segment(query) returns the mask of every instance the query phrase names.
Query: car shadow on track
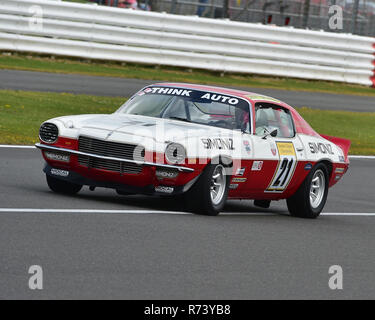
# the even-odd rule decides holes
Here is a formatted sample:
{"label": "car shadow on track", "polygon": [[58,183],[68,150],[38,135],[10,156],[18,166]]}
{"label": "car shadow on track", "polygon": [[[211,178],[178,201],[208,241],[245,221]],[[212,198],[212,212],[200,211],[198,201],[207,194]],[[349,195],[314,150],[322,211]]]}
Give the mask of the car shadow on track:
{"label": "car shadow on track", "polygon": [[[79,193],[74,196],[54,193],[46,188],[35,188],[35,185],[31,191],[40,193],[39,201],[43,202],[44,197],[48,197],[48,202],[54,199],[66,208],[65,201],[71,204],[73,199],[78,200],[82,200],[85,209],[100,209],[104,203],[106,209],[128,210],[135,209],[133,210],[177,211],[186,212],[186,209],[181,197],[130,195],[124,196],[116,194],[114,190],[99,189],[93,192],[84,189]],[[269,209],[258,208],[253,205],[253,201],[249,200],[229,200],[226,204],[222,212],[224,215],[229,214],[230,216],[251,214],[252,215],[259,213],[260,215],[265,214],[287,216],[289,215],[285,206],[281,206],[280,202],[272,202]],[[29,187],[23,187],[26,191],[30,191]]]}
{"label": "car shadow on track", "polygon": [[[95,202],[103,202],[125,206],[134,209],[143,209],[167,211],[187,211],[181,198],[182,197],[168,197],[152,196],[134,195],[122,196],[114,194],[115,195],[97,195],[85,193],[81,193],[75,196],[75,197]],[[252,213],[261,213],[284,215],[288,215],[287,211],[279,206],[275,208],[271,205],[270,209],[259,208],[254,206],[251,200],[229,200],[225,206],[223,213],[231,213],[231,216],[237,213],[241,214]]]}

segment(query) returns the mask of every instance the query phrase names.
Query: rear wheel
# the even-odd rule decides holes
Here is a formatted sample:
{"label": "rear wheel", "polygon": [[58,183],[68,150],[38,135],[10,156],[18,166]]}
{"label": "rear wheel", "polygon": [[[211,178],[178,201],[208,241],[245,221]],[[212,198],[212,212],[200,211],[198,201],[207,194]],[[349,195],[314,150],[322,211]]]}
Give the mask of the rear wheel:
{"label": "rear wheel", "polygon": [[323,209],[327,199],[328,193],[328,183],[329,177],[327,167],[323,163],[319,163],[313,168],[300,187],[294,195],[287,200],[288,209],[291,215],[296,217],[309,218],[317,218]]}
{"label": "rear wheel", "polygon": [[226,168],[221,164],[209,164],[205,169],[198,180],[190,190],[185,195],[185,203],[189,210],[197,214],[208,215],[213,216],[218,215],[223,208],[227,199],[230,176],[226,174]]}
{"label": "rear wheel", "polygon": [[46,175],[47,184],[51,190],[57,193],[61,193],[71,195],[73,195],[77,193],[82,189],[82,185],[76,184],[59,179],[53,177],[49,175]]}

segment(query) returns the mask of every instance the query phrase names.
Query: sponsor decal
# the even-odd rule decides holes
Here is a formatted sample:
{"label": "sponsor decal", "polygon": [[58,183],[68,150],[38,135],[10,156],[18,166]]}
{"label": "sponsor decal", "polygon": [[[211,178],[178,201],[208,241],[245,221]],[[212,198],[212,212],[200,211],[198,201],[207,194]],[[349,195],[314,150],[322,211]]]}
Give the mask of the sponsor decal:
{"label": "sponsor decal", "polygon": [[161,94],[178,96],[185,97],[192,97],[196,99],[202,100],[206,100],[232,105],[237,105],[242,101],[235,97],[226,95],[209,92],[200,91],[169,87],[149,87],[138,93],[139,97],[145,94]]}
{"label": "sponsor decal", "polygon": [[341,162],[345,162],[345,160],[344,156],[339,156],[339,161]]}
{"label": "sponsor decal", "polygon": [[177,172],[179,171],[174,171],[160,170],[156,170],[156,171],[155,175],[159,178],[163,179],[164,178],[170,178],[172,179],[177,177],[179,173]]}
{"label": "sponsor decal", "polygon": [[311,163],[307,163],[304,168],[304,170],[311,170],[312,168],[313,167]]}
{"label": "sponsor decal", "polygon": [[229,187],[229,189],[233,189],[231,190],[237,189],[239,185],[237,184],[230,184]]}
{"label": "sponsor decal", "polygon": [[254,161],[252,165],[252,169],[250,170],[255,171],[260,171],[262,170],[263,162],[264,161]]}
{"label": "sponsor decal", "polygon": [[56,153],[45,151],[44,153],[47,158],[51,160],[66,162],[69,162],[70,160],[70,156],[66,154]]}
{"label": "sponsor decal", "polygon": [[144,93],[150,94],[164,94],[180,96],[185,96],[190,97],[192,90],[180,89],[176,88],[160,87],[152,87],[150,88],[146,88],[144,91]]}
{"label": "sponsor decal", "polygon": [[335,173],[344,173],[344,170],[346,169],[342,168],[336,168],[335,171]]}
{"label": "sponsor decal", "polygon": [[245,168],[238,168],[235,175],[238,176],[243,176],[245,172]]}
{"label": "sponsor decal", "polygon": [[173,187],[163,186],[157,186],[156,188],[155,186],[155,191],[158,192],[167,193],[169,194],[173,192],[174,190],[174,188]]}
{"label": "sponsor decal", "polygon": [[50,172],[51,172],[51,174],[59,176],[66,177],[69,175],[69,171],[58,169],[52,168]]}
{"label": "sponsor decal", "polygon": [[206,99],[219,102],[222,103],[227,103],[233,105],[235,105],[239,103],[239,101],[238,99],[233,97],[227,96],[211,93],[205,93],[205,94],[201,96],[201,99]]}
{"label": "sponsor decal", "polygon": [[243,143],[245,147],[246,152],[249,154],[251,151],[250,145],[249,141],[245,140],[244,139]]}
{"label": "sponsor decal", "polygon": [[277,146],[279,153],[280,156],[294,156],[296,155],[295,150],[293,144],[294,143],[288,142],[277,142]]}
{"label": "sponsor decal", "polygon": [[294,146],[292,142],[276,142],[277,148],[279,155],[279,160],[277,168],[271,181],[265,192],[282,192],[286,189],[290,182],[294,174],[297,165],[297,161],[296,154]]}
{"label": "sponsor decal", "polygon": [[235,183],[239,183],[246,182],[247,178],[236,178],[236,177],[232,179],[232,182]]}
{"label": "sponsor decal", "polygon": [[201,139],[205,149],[210,149],[229,150],[234,150],[233,141],[233,139],[229,138],[228,139],[218,138],[208,138],[206,139]]}
{"label": "sponsor decal", "polygon": [[336,175],[335,177],[335,181],[337,181],[343,176],[339,175]]}
{"label": "sponsor decal", "polygon": [[326,154],[332,154],[333,156],[334,152],[332,151],[332,147],[330,144],[318,143],[310,142],[308,143],[310,150],[310,152],[313,154],[321,153]]}
{"label": "sponsor decal", "polygon": [[274,142],[272,141],[270,141],[270,145],[271,151],[274,156],[276,156],[277,152],[276,146]]}

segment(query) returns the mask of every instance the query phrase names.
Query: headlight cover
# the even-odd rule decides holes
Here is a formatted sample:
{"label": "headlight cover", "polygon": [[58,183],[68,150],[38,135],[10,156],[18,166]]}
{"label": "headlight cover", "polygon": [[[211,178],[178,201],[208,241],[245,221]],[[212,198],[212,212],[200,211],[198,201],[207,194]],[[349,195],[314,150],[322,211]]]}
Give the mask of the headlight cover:
{"label": "headlight cover", "polygon": [[56,125],[55,124],[46,122],[41,125],[39,132],[39,137],[41,140],[42,141],[46,143],[53,143],[57,141],[58,137],[58,129]]}
{"label": "headlight cover", "polygon": [[165,156],[168,163],[173,164],[180,164],[184,163],[186,156],[186,151],[184,147],[180,144],[176,143],[171,143],[169,144],[168,144],[165,150]]}

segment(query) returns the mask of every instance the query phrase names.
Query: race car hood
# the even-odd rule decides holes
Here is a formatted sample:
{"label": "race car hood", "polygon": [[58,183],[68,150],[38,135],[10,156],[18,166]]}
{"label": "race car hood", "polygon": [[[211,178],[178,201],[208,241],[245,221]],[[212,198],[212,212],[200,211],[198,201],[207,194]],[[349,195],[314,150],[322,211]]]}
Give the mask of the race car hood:
{"label": "race car hood", "polygon": [[116,132],[128,135],[134,135],[153,139],[162,143],[166,139],[176,142],[187,137],[207,136],[216,135],[228,135],[232,130],[225,129],[181,121],[180,120],[166,119],[135,115],[120,115],[115,113],[110,115],[88,115],[61,117],[53,119],[63,124],[66,127],[78,130],[82,134],[92,133],[94,131],[105,131],[107,134]]}
{"label": "race car hood", "polygon": [[[58,125],[60,134],[63,136],[76,139],[80,136],[86,136],[99,139],[122,143],[129,143],[140,144],[144,146],[149,150],[164,152],[166,144],[173,142],[182,144],[187,150],[189,155],[193,156],[205,154],[204,149],[217,149],[212,152],[211,156],[223,149],[227,149],[228,152],[236,147],[237,151],[241,146],[233,146],[241,140],[236,138],[241,132],[232,130],[170,119],[165,119],[136,115],[123,115],[115,113],[110,115],[90,115],[70,116],[57,118],[47,121],[52,122]],[[215,140],[211,145],[212,139]]]}

